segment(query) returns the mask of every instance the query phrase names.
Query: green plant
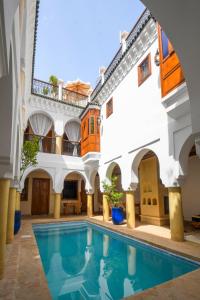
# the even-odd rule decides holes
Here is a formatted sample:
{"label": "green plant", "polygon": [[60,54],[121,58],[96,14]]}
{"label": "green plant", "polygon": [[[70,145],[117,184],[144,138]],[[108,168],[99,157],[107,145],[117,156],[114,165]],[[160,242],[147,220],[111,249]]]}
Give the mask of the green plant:
{"label": "green plant", "polygon": [[26,169],[31,166],[36,166],[37,164],[37,156],[39,149],[39,141],[38,137],[34,137],[32,141],[25,141],[23,145],[22,152],[21,160],[20,177],[20,181]]}
{"label": "green plant", "polygon": [[104,191],[106,195],[106,197],[109,203],[112,207],[118,207],[122,206],[122,202],[121,200],[123,196],[123,193],[117,191],[116,188],[117,176],[112,176],[110,184],[105,181],[105,180],[102,182]]}
{"label": "green plant", "polygon": [[51,75],[49,78],[49,83],[53,85],[52,89],[52,93],[54,94],[55,97],[57,94],[58,90],[57,85],[58,87],[58,79],[55,75]]}
{"label": "green plant", "polygon": [[43,91],[41,92],[45,95],[48,95],[49,91],[49,88],[47,87],[43,87]]}

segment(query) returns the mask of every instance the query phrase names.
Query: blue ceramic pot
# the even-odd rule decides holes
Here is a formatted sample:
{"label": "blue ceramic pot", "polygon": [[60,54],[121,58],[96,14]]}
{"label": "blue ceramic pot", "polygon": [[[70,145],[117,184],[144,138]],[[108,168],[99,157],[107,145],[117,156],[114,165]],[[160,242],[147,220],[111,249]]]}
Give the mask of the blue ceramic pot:
{"label": "blue ceramic pot", "polygon": [[123,208],[121,207],[113,207],[112,210],[112,220],[114,224],[118,225],[122,223],[123,223],[124,219],[124,215]]}
{"label": "blue ceramic pot", "polygon": [[15,211],[15,215],[14,230],[14,234],[17,234],[21,226],[21,211]]}

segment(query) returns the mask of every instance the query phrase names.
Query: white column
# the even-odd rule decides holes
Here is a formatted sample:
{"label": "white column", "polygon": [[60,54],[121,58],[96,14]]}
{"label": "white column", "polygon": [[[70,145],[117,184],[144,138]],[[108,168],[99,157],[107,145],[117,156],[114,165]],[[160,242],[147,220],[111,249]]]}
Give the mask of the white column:
{"label": "white column", "polygon": [[58,82],[58,99],[61,100],[62,100],[62,91],[64,83],[65,82],[61,79],[59,79]]}

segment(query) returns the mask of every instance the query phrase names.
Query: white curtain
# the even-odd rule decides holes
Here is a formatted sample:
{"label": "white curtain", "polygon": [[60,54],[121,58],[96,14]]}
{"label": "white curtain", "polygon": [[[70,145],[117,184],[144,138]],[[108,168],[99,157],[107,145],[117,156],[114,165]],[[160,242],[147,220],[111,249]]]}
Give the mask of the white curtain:
{"label": "white curtain", "polygon": [[[31,127],[35,135],[43,136],[43,137],[47,135],[53,124],[51,119],[45,115],[41,113],[37,113],[39,114],[35,114],[30,117],[29,120]],[[42,137],[39,142],[39,150],[42,151]]]}
{"label": "white curtain", "polygon": [[74,146],[73,152],[73,156],[76,156],[77,154],[77,148],[78,144],[77,144],[80,140],[80,124],[78,122],[74,121],[71,121],[67,123],[65,127],[65,132],[69,140]]}

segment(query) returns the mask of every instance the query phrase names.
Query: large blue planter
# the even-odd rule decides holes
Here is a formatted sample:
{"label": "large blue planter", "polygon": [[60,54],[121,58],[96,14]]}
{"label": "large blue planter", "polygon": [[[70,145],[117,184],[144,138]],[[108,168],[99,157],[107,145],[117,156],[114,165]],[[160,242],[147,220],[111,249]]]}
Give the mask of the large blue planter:
{"label": "large blue planter", "polygon": [[14,234],[17,234],[21,226],[21,211],[15,211],[15,215],[14,230]]}
{"label": "large blue planter", "polygon": [[123,208],[121,207],[113,207],[112,210],[112,220],[114,224],[118,225],[122,223],[123,223],[124,219],[124,215]]}

